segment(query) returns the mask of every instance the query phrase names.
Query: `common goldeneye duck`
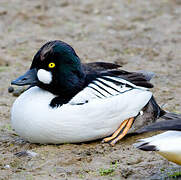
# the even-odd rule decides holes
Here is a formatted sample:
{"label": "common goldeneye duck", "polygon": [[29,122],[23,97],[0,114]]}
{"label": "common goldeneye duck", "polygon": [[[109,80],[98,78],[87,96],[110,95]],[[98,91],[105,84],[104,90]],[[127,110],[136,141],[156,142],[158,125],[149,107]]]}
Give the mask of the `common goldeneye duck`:
{"label": "common goldeneye duck", "polygon": [[[172,120],[163,121],[154,123],[154,124],[147,126],[143,128],[139,131],[146,132],[160,130],[169,130],[165,132],[148,138],[138,140],[139,142],[134,144],[134,146],[144,151],[155,151],[170,161],[171,161],[180,165],[181,165],[181,115],[174,115],[170,113],[170,117],[173,116]],[[175,116],[177,116],[178,117],[173,117]]]}
{"label": "common goldeneye duck", "polygon": [[[99,62],[83,64],[72,47],[64,42],[58,40],[49,42],[42,46],[33,59],[30,69],[22,76],[13,81],[12,84],[21,86],[30,84],[30,88],[17,98],[12,107],[11,116],[12,127],[15,129],[16,133],[28,141],[34,143],[52,143],[56,144],[63,143],[73,143],[87,141],[104,138],[103,142],[109,142],[113,145],[127,134],[135,119],[141,114],[143,114],[149,109],[148,114],[155,120],[165,113],[156,103],[149,89],[154,86],[148,81],[153,77],[153,73],[141,72],[128,72],[119,69],[119,65],[109,63]],[[111,137],[106,137],[112,135]]]}

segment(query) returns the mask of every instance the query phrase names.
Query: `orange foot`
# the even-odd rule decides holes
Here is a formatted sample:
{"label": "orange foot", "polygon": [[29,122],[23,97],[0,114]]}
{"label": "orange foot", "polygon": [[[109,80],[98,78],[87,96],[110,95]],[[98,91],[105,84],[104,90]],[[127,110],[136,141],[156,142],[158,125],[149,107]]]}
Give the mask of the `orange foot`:
{"label": "orange foot", "polygon": [[103,141],[104,142],[108,142],[113,146],[126,135],[128,131],[131,127],[134,121],[134,118],[130,118],[128,119],[123,121],[120,126],[113,134],[111,137],[104,138]]}

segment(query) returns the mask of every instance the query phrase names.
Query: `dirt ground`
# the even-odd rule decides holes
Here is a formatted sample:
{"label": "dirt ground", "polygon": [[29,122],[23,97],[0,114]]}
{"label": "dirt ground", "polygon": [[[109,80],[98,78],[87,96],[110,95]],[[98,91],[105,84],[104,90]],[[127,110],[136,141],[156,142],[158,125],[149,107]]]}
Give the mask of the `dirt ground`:
{"label": "dirt ground", "polygon": [[[169,162],[153,152],[143,152],[135,149],[132,145],[136,140],[143,137],[147,137],[154,133],[125,138],[114,147],[111,147],[107,144],[103,144],[99,141],[89,143],[56,145],[42,145],[30,144],[22,141],[11,128],[10,123],[10,111],[12,104],[16,98],[7,92],[10,85],[10,81],[22,74],[29,68],[33,56],[40,47],[47,41],[57,39],[62,40],[72,45],[83,62],[103,61],[110,62],[114,62],[122,65],[124,70],[134,71],[142,69],[155,72],[156,76],[152,81],[156,88],[152,90],[159,104],[163,106],[165,110],[176,112],[181,112],[181,0],[119,0],[115,1],[105,0],[54,0],[50,1],[46,0],[1,0],[0,3],[0,107],[0,179],[79,179],[160,179],[168,175],[168,171],[172,171],[174,167],[179,171],[179,167]],[[26,155],[19,157],[14,153],[19,152],[27,150],[37,153],[34,157]]]}

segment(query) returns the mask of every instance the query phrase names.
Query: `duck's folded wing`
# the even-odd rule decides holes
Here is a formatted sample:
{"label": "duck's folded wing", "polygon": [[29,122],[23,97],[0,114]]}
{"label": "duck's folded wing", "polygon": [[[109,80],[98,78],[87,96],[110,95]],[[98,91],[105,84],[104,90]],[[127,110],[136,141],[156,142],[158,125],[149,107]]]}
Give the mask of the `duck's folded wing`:
{"label": "duck's folded wing", "polygon": [[153,86],[149,81],[153,78],[154,74],[155,73],[143,71],[134,72],[130,72],[119,69],[117,69],[121,67],[120,66],[112,63],[96,62],[93,63],[87,63],[83,64],[83,68],[87,76],[86,77],[86,81],[89,83],[94,79],[97,77],[106,76],[112,76],[121,78],[126,80],[138,86],[140,86],[148,88],[152,88]]}
{"label": "duck's folded wing", "polygon": [[[69,103],[72,104],[84,104],[94,99],[104,99],[119,95],[121,94],[124,95],[125,93],[134,89],[138,89],[141,91],[147,91],[148,89],[143,87],[137,86],[134,84],[119,77],[107,76],[103,76],[97,78],[90,83],[81,91],[75,96],[71,99]],[[127,99],[129,99],[129,96],[127,96]]]}
{"label": "duck's folded wing", "polygon": [[85,63],[83,64],[83,68],[86,73],[87,75],[87,73],[91,73],[93,71],[103,71],[107,70],[116,69],[120,68],[122,66],[113,63],[101,62],[93,62],[89,63]]}

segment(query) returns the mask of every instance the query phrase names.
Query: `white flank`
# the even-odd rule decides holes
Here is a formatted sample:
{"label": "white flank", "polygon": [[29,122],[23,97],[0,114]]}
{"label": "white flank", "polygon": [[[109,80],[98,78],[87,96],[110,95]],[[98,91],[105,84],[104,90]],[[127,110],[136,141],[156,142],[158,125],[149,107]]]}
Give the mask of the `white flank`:
{"label": "white flank", "polygon": [[43,69],[39,69],[37,73],[37,76],[39,80],[40,81],[45,84],[50,84],[52,80],[52,76],[51,72],[47,71]]}
{"label": "white flank", "polygon": [[156,147],[158,153],[169,160],[170,161],[174,162],[180,165],[181,165],[181,132],[179,131],[168,131],[163,133],[147,138],[138,140],[141,142],[136,143],[135,146],[139,148],[139,146],[143,145],[144,143],[148,143],[147,146],[151,145]]}
{"label": "white flank", "polygon": [[[33,87],[26,91],[17,98],[12,107],[11,117],[12,127],[14,128],[18,135],[22,136],[25,140],[36,143],[52,143],[56,144],[61,143],[65,143],[80,142],[98,139],[112,134],[120,125],[124,120],[137,115],[140,111],[148,102],[152,96],[152,92],[143,89],[122,87],[122,85],[114,87],[118,89],[125,88],[126,91],[118,93],[116,89],[109,92],[113,95],[100,91],[105,95],[103,96],[98,92],[90,87],[86,88],[79,93],[68,103],[58,108],[53,108],[48,105],[55,96],[49,92],[41,89],[37,87]],[[82,105],[77,105],[80,103],[88,102]],[[99,88],[95,87],[96,89],[100,90]],[[103,88],[107,90],[110,88]]]}

